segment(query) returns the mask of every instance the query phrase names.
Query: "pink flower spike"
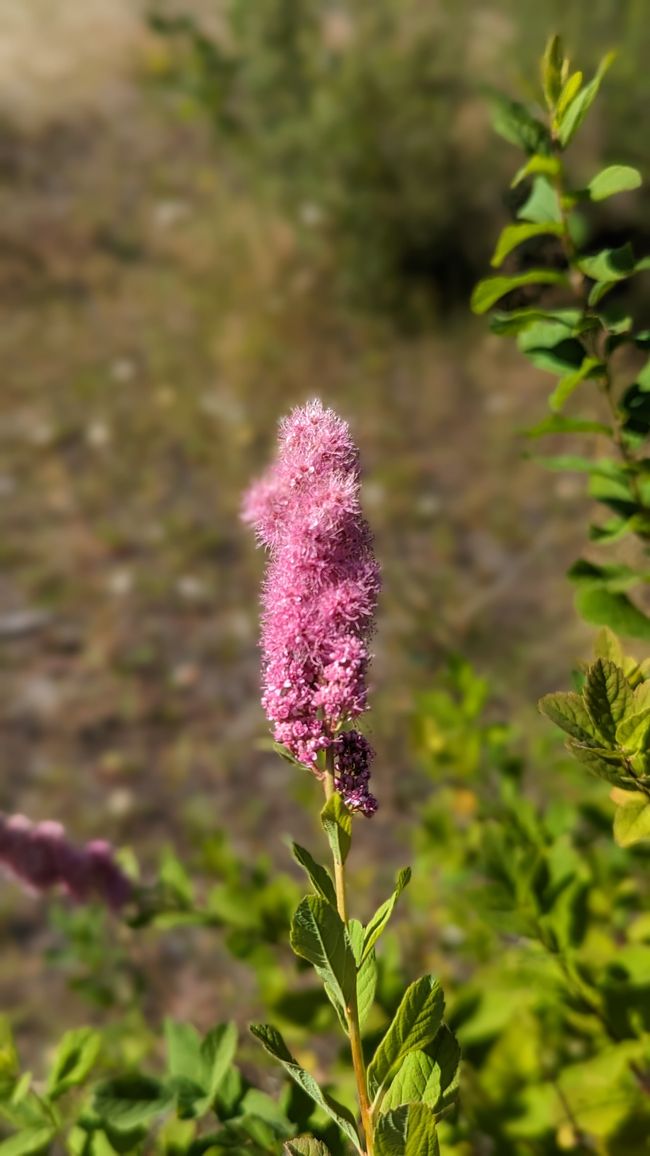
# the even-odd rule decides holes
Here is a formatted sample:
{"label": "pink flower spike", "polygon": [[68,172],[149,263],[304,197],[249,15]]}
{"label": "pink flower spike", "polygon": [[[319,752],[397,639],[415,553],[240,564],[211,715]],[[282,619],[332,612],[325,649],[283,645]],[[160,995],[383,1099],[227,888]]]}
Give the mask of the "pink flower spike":
{"label": "pink flower spike", "polygon": [[297,409],[281,422],[276,460],[246,494],[242,517],[254,529],[270,555],[262,596],[262,702],[277,739],[300,761],[316,773],[318,753],[332,747],[335,758],[348,757],[339,777],[350,807],[372,815],[377,804],[367,790],[371,749],[364,750],[360,794],[351,788],[348,748],[335,736],[367,709],[368,640],[373,627],[380,582],[370,529],[361,512],[359,454],[346,423],[317,399]]}

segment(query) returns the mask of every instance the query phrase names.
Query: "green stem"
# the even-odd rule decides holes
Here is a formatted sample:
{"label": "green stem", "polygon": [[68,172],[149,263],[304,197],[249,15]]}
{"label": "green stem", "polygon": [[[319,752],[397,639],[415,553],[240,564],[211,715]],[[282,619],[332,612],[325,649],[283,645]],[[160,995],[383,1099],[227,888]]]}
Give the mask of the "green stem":
{"label": "green stem", "polygon": [[[366,1156],[374,1156],[374,1146],[371,1108],[368,1095],[366,1069],[362,1046],[356,989],[345,1010],[346,1019],[350,1041],[351,1054],[360,1110],[364,1146]],[[334,874],[338,913],[346,926],[348,921],[345,869],[344,864],[338,862],[334,859]],[[326,799],[330,798],[334,792],[334,772],[332,751],[328,750],[326,754],[326,761],[324,777],[324,787]]]}

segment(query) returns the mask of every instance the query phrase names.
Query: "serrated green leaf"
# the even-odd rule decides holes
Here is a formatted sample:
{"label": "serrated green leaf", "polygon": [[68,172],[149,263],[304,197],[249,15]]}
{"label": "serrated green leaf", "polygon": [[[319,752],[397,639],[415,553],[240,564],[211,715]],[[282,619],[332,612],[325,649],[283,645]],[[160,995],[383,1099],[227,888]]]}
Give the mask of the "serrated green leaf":
{"label": "serrated green leaf", "polygon": [[251,1026],[251,1031],[268,1053],[278,1060],[291,1077],[330,1118],[334,1120],[358,1151],[361,1151],[357,1130],[351,1113],[321,1089],[315,1079],[293,1057],[280,1033],[270,1025],[258,1024]]}
{"label": "serrated green leaf", "polygon": [[501,233],[491,260],[492,266],[498,268],[509,254],[518,246],[524,242],[538,236],[545,235],[553,235],[557,237],[562,236],[562,225],[558,222],[547,222],[537,223],[529,222],[520,224],[513,224],[505,227]]}
{"label": "serrated green leaf", "polygon": [[548,694],[540,699],[539,708],[542,713],[564,731],[585,745],[598,745],[598,733],[586,709],[582,697],[574,692]]}
{"label": "serrated green leaf", "polygon": [[617,806],[614,819],[614,837],[617,844],[622,847],[627,847],[641,841],[650,839],[650,798],[645,794],[639,792],[630,794],[629,801]]}
{"label": "serrated green leaf", "polygon": [[605,370],[605,366],[599,359],[588,357],[583,362],[579,369],[562,377],[549,398],[549,408],[556,413],[560,412],[575,390],[583,381],[601,376]]}
{"label": "serrated green leaf", "polygon": [[348,809],[338,793],[334,793],[326,803],[321,812],[321,823],[329,842],[336,863],[340,865],[344,864],[348,856],[351,844],[352,818],[351,813]]}
{"label": "serrated green leaf", "polygon": [[540,269],[511,276],[497,276],[486,279],[478,283],[474,290],[471,300],[471,308],[477,314],[484,313],[501,298],[516,289],[533,284],[559,284],[566,281],[566,275],[560,271],[548,269]]}
{"label": "serrated green leaf", "polygon": [[541,175],[535,178],[529,197],[521,208],[517,211],[517,216],[520,220],[540,223],[547,222],[561,223],[562,216],[557,193],[545,176]]}
{"label": "serrated green leaf", "polygon": [[286,1156],[330,1156],[330,1152],[326,1145],[316,1139],[312,1136],[301,1136],[285,1142],[284,1149]]}
{"label": "serrated green leaf", "polygon": [[325,867],[315,861],[308,850],[294,842],[292,846],[292,852],[295,859],[305,870],[316,892],[336,909],[337,903],[335,888],[331,876]]}
{"label": "serrated green leaf", "polygon": [[614,165],[606,168],[600,172],[593,178],[588,187],[589,194],[592,201],[600,201],[621,192],[634,190],[641,186],[642,182],[641,175],[638,170],[632,167],[623,165]]}
{"label": "serrated green leaf", "polygon": [[381,1111],[385,1112],[411,1102],[424,1102],[434,1111],[440,1111],[450,1103],[457,1089],[460,1048],[451,1031],[444,1024],[428,1051],[416,1051],[407,1056],[392,1082],[382,1102]]}
{"label": "serrated green leaf", "polygon": [[427,1105],[420,1103],[411,1103],[397,1108],[379,1117],[375,1131],[375,1156],[440,1156],[434,1114]]}
{"label": "serrated green leaf", "polygon": [[92,1069],[98,1057],[101,1045],[101,1037],[98,1031],[89,1027],[82,1027],[65,1033],[56,1050],[47,1083],[47,1093],[51,1099],[56,1099],[71,1088],[84,1082]]}
{"label": "serrated green leaf", "polygon": [[601,62],[594,79],[575,95],[567,104],[558,120],[560,142],[563,148],[567,146],[584,120],[596,97],[604,77],[614,61],[616,56],[615,52],[609,52]]}
{"label": "serrated green leaf", "polygon": [[93,1103],[94,1110],[99,1117],[118,1132],[130,1131],[147,1122],[171,1108],[174,1098],[172,1090],[157,1080],[134,1072],[105,1081],[96,1088]]}
{"label": "serrated green leaf", "polygon": [[360,1027],[363,1028],[374,1002],[378,973],[374,950],[371,951],[365,958],[359,969],[357,980],[357,1007]]}
{"label": "serrated green leaf", "polygon": [[368,1068],[368,1080],[371,1097],[375,1097],[377,1093],[390,1079],[399,1065],[410,1052],[424,1049],[435,1037],[441,1026],[444,1007],[444,996],[439,984],[432,976],[425,976],[409,986],[391,1023]]}
{"label": "serrated green leaf", "polygon": [[585,706],[597,733],[609,744],[615,743],[617,726],[626,714],[630,713],[632,706],[632,691],[623,670],[607,659],[598,658],[588,669],[583,692]]}
{"label": "serrated green leaf", "polygon": [[362,955],[362,961],[372,949],[383,932],[390,918],[399,898],[411,879],[411,869],[408,867],[401,870],[397,875],[395,888],[391,896],[377,910],[369,922],[365,930]]}
{"label": "serrated green leaf", "polygon": [[295,953],[311,963],[321,978],[332,990],[343,1007],[347,1007],[354,996],[356,985],[356,965],[348,932],[340,917],[327,901],[318,896],[308,896],[300,904],[293,918],[290,936],[291,946]]}
{"label": "serrated green leaf", "polygon": [[628,788],[634,782],[630,775],[626,773],[623,762],[622,757],[608,748],[595,748],[591,746],[586,746],[574,740],[568,740],[567,749],[594,775],[613,785]]}
{"label": "serrated green leaf", "polygon": [[616,737],[618,745],[629,751],[639,752],[645,749],[647,745],[648,735],[650,731],[650,707],[639,712],[626,715],[618,725]]}
{"label": "serrated green leaf", "polygon": [[616,632],[628,637],[650,639],[650,619],[632,603],[628,596],[622,593],[615,593],[602,588],[582,588],[577,591],[575,602],[577,610],[587,622],[600,626],[606,625]]}

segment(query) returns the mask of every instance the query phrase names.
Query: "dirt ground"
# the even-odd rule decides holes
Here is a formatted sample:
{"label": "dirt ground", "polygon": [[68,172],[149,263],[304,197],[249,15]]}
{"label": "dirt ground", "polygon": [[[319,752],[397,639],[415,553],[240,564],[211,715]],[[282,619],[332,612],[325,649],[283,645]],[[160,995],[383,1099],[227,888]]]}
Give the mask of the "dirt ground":
{"label": "dirt ground", "polygon": [[[576,622],[564,573],[584,532],[580,485],[525,460],[517,431],[543,414],[548,383],[468,316],[420,338],[397,336],[386,322],[350,316],[328,294],[326,279],[308,264],[291,227],[234,185],[201,124],[179,120],[145,81],[153,44],[143,30],[140,5],[123,0],[0,4],[0,344],[4,369],[1,395],[0,683],[3,720],[0,808],[59,819],[79,838],[104,837],[135,848],[147,871],[164,843],[188,856],[207,829],[224,825],[245,854],[307,821],[294,803],[293,769],[256,747],[266,728],[257,701],[256,601],[262,561],[237,519],[241,490],[267,459],[277,418],[295,402],[318,394],[350,418],[362,447],[366,471],[365,501],[384,568],[385,589],[376,643],[374,735],[381,813],[361,840],[394,842],[391,804],[394,767],[409,767],[404,742],[412,691],[433,677],[447,648],[462,650],[490,674],[498,701],[532,705],[539,692],[565,684],[570,660],[587,652],[587,631]],[[23,1030],[38,1033],[58,1015],[64,980],[45,976],[39,952],[52,944],[38,905],[3,883],[0,895],[4,948],[0,979],[0,1007],[14,1007]],[[168,960],[184,1012],[207,1001],[208,954],[171,945]]]}

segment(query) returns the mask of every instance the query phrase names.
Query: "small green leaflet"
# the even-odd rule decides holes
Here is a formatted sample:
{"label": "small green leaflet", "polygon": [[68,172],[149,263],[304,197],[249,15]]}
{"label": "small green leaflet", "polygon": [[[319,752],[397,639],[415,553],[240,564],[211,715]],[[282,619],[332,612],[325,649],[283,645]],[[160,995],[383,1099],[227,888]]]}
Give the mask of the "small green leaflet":
{"label": "small green leaflet", "polygon": [[310,1136],[301,1136],[286,1142],[284,1146],[285,1156],[330,1156],[329,1149],[321,1142]]}
{"label": "small green leaflet", "polygon": [[548,269],[541,269],[515,275],[510,277],[502,276],[491,277],[478,283],[473,292],[471,300],[471,308],[477,314],[483,314],[502,297],[516,289],[533,284],[560,284],[566,282],[566,275],[560,271]]}
{"label": "small green leaflet", "polygon": [[398,874],[394,891],[390,897],[377,910],[365,929],[362,954],[362,961],[366,958],[383,932],[390,918],[399,898],[411,879],[411,869],[408,867],[401,870]]}
{"label": "small green leaflet", "polygon": [[647,749],[648,736],[650,732],[650,707],[647,707],[637,713],[626,715],[618,726],[616,736],[617,744],[629,752],[641,752]]}
{"label": "small green leaflet", "polygon": [[616,52],[610,52],[602,60],[595,76],[592,81],[576,94],[563,110],[562,115],[558,117],[559,137],[562,148],[566,147],[584,120],[596,97],[603,79],[616,57]]}
{"label": "small green leaflet", "polygon": [[348,1006],[356,991],[356,965],[348,932],[340,917],[327,901],[318,896],[307,896],[300,904],[293,918],[290,936],[291,946],[295,953],[311,963],[323,981],[332,991],[343,1008]]}
{"label": "small green leaflet", "polygon": [[134,1072],[102,1082],[96,1090],[93,1103],[93,1108],[99,1117],[117,1131],[129,1131],[147,1122],[171,1108],[174,1099],[173,1091],[155,1079]]}
{"label": "small green leaflet", "polygon": [[412,1103],[397,1108],[379,1117],[375,1131],[375,1156],[439,1156],[439,1148],[434,1114],[428,1106],[422,1103]]}
{"label": "small green leaflet", "polygon": [[29,1127],[23,1129],[0,1142],[0,1156],[34,1156],[49,1147],[57,1134],[52,1127]]}
{"label": "small green leaflet", "polygon": [[274,1058],[279,1061],[292,1078],[323,1111],[334,1120],[358,1151],[362,1151],[353,1117],[346,1107],[339,1104],[320,1088],[316,1081],[295,1059],[289,1051],[280,1033],[270,1025],[259,1024],[251,1026],[251,1032]]}
{"label": "small green leaflet", "polygon": [[567,80],[565,84],[558,100],[554,121],[556,127],[558,126],[567,108],[577,94],[581,87],[583,79],[583,73],[580,71],[575,71]]}
{"label": "small green leaflet", "polygon": [[512,188],[516,187],[525,179],[529,176],[538,175],[542,175],[554,177],[559,173],[560,167],[559,160],[556,156],[534,155],[517,172],[511,183]]}
{"label": "small green leaflet", "polygon": [[321,811],[321,823],[329,842],[335,861],[338,865],[343,865],[347,858],[351,844],[352,816],[339,794],[335,792],[331,796]]}
{"label": "small green leaflet", "polygon": [[308,850],[295,842],[291,844],[293,856],[296,860],[305,870],[316,892],[335,908],[337,904],[334,884],[330,875],[326,868],[315,861]]}
{"label": "small green leaflet", "polygon": [[525,203],[518,211],[517,216],[520,220],[541,223],[553,222],[560,223],[562,218],[558,196],[554,188],[545,177],[540,175],[535,178],[530,195]]}
{"label": "small green leaflet", "polygon": [[89,1074],[97,1059],[101,1044],[101,1036],[95,1029],[83,1027],[65,1033],[56,1050],[51,1070],[48,1077],[47,1093],[51,1099],[56,1099],[70,1088],[81,1084]]}
{"label": "small green leaflet", "polygon": [[424,1049],[435,1037],[441,1027],[444,1008],[444,997],[438,981],[431,976],[426,976],[411,984],[404,995],[397,1011],[368,1068],[368,1079],[370,1094],[374,1098],[390,1079],[401,1062],[410,1052]]}
{"label": "small green leaflet", "polygon": [[592,201],[600,201],[624,191],[629,191],[639,188],[642,183],[641,175],[638,170],[632,167],[623,165],[615,165],[606,168],[596,175],[589,184],[588,191]]}
{"label": "small green leaflet", "polygon": [[614,837],[617,844],[622,847],[627,847],[641,841],[650,839],[650,797],[640,792],[629,792],[629,798],[621,803],[620,796],[616,791],[618,805],[614,816]]}
{"label": "small green leaflet", "polygon": [[532,115],[524,105],[493,90],[489,95],[494,130],[507,141],[523,149],[526,153],[535,154],[550,151],[550,143],[548,130],[544,124]]}
{"label": "small green leaflet", "polygon": [[562,377],[549,398],[549,407],[554,414],[560,412],[577,387],[585,380],[601,376],[605,369],[604,365],[599,359],[588,357],[577,370]]}
{"label": "small green leaflet", "polygon": [[531,222],[510,225],[503,229],[490,262],[494,268],[500,267],[506,257],[518,246],[524,242],[538,236],[547,235],[554,235],[558,237],[562,235],[562,224],[558,222],[543,222],[539,223]]}

